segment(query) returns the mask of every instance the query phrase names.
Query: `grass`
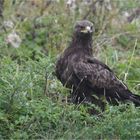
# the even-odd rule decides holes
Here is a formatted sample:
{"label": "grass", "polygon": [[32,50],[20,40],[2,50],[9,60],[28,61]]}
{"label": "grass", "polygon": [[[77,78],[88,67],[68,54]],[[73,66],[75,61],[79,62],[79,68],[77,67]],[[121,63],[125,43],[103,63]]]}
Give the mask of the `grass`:
{"label": "grass", "polygon": [[[23,15],[19,8],[18,14],[21,16],[16,16],[16,9],[20,3],[18,3],[11,8],[7,5],[11,3],[5,3],[4,18],[8,20],[14,21],[14,29],[0,30],[0,52],[1,50],[0,59],[0,139],[90,139],[140,139],[140,112],[139,108],[135,108],[133,104],[128,105],[124,104],[120,104],[119,106],[113,106],[107,105],[105,112],[101,112],[101,116],[92,116],[86,112],[88,108],[83,105],[79,106],[66,102],[69,94],[69,90],[62,86],[55,76],[54,71],[55,63],[58,56],[67,45],[71,37],[72,27],[76,19],[81,19],[84,14],[77,11],[74,15],[67,8],[64,14],[65,3],[62,1],[59,3],[53,3],[46,8],[48,9],[37,17],[33,10],[39,9],[37,10],[40,11],[41,6],[30,9],[31,11],[30,15]],[[94,37],[94,56],[106,63],[113,69],[120,79],[124,80],[133,92],[140,95],[140,48],[139,27],[135,23],[127,23],[119,28],[112,27],[111,22],[108,23],[106,29],[102,28],[102,23],[106,22],[106,20],[100,20],[100,24],[98,24],[98,13],[93,19],[91,12],[88,19],[95,21],[96,31]],[[19,48],[13,48],[11,44],[6,44],[5,39],[7,35],[13,31],[13,30],[17,32],[21,38],[22,42]],[[121,0],[119,7],[115,7],[123,10],[127,8]],[[26,10],[28,10],[28,2],[24,2],[19,6],[23,7],[26,3]],[[133,1],[131,0],[126,5],[131,8],[129,4]],[[13,18],[7,13],[12,13]],[[89,9],[86,6],[85,12]],[[106,17],[110,16],[111,12]],[[22,20],[18,18],[25,18]],[[133,6],[134,6],[136,1],[135,0]]]}

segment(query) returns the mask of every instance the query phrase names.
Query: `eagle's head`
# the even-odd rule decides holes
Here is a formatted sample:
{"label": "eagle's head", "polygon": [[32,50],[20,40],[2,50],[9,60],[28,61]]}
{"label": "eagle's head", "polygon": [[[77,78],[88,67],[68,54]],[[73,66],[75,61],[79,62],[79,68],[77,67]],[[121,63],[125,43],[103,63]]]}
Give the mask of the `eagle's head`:
{"label": "eagle's head", "polygon": [[82,36],[87,36],[92,35],[93,31],[94,31],[93,24],[93,23],[87,20],[80,20],[82,21],[77,21],[75,25],[75,32],[79,37],[79,35]]}

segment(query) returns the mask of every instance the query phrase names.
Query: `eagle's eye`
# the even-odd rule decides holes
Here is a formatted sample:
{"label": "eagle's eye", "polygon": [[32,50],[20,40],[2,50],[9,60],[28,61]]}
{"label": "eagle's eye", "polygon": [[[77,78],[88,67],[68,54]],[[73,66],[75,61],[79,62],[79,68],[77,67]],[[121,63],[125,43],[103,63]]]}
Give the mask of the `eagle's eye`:
{"label": "eagle's eye", "polygon": [[85,28],[84,26],[80,26],[78,27],[79,31],[82,30],[86,29]]}
{"label": "eagle's eye", "polygon": [[85,26],[80,26],[80,29],[85,29]]}

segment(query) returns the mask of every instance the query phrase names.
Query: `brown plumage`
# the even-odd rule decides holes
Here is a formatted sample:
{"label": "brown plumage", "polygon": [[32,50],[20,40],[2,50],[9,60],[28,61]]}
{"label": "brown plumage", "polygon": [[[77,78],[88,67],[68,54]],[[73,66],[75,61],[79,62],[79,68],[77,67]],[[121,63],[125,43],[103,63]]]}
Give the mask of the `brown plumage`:
{"label": "brown plumage", "polygon": [[93,24],[86,20],[82,20],[84,21],[79,21],[76,23],[74,32],[71,44],[70,45],[63,53],[58,60],[56,64],[56,74],[57,78],[61,81],[63,85],[71,89],[72,101],[75,103],[79,103],[86,102],[98,104],[102,109],[103,103],[104,102],[100,99],[103,97],[110,103],[114,104],[118,104],[120,100],[122,102],[128,101],[133,102],[136,106],[140,106],[140,96],[136,95],[133,94],[128,88],[125,84],[118,79],[110,68],[106,65],[92,56],[92,42]]}

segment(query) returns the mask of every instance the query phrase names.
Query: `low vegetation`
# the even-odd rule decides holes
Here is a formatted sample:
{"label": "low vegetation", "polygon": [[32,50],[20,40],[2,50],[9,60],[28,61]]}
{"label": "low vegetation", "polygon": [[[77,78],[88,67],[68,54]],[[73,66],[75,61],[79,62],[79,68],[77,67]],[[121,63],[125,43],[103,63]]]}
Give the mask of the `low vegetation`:
{"label": "low vegetation", "polygon": [[123,80],[134,93],[140,95],[140,25],[140,20],[138,10],[140,6],[140,0],[120,0],[116,1],[106,0],[99,1],[94,0],[89,3],[81,0],[74,3],[69,3],[63,0],[50,1],[41,0],[19,1],[5,0],[2,7],[0,5],[0,80],[0,139],[140,139],[140,109],[135,107],[133,104],[127,105],[121,104],[118,106],[111,106],[107,105],[106,110],[99,115],[92,116],[87,112],[87,108],[81,104],[77,106],[69,102],[69,90],[62,86],[55,76],[54,69],[56,60],[60,53],[67,47],[71,37],[71,34],[75,21],[81,19],[85,18],[93,22],[96,28],[95,33],[93,37],[94,41],[94,56],[110,66],[115,72],[119,78]]}

